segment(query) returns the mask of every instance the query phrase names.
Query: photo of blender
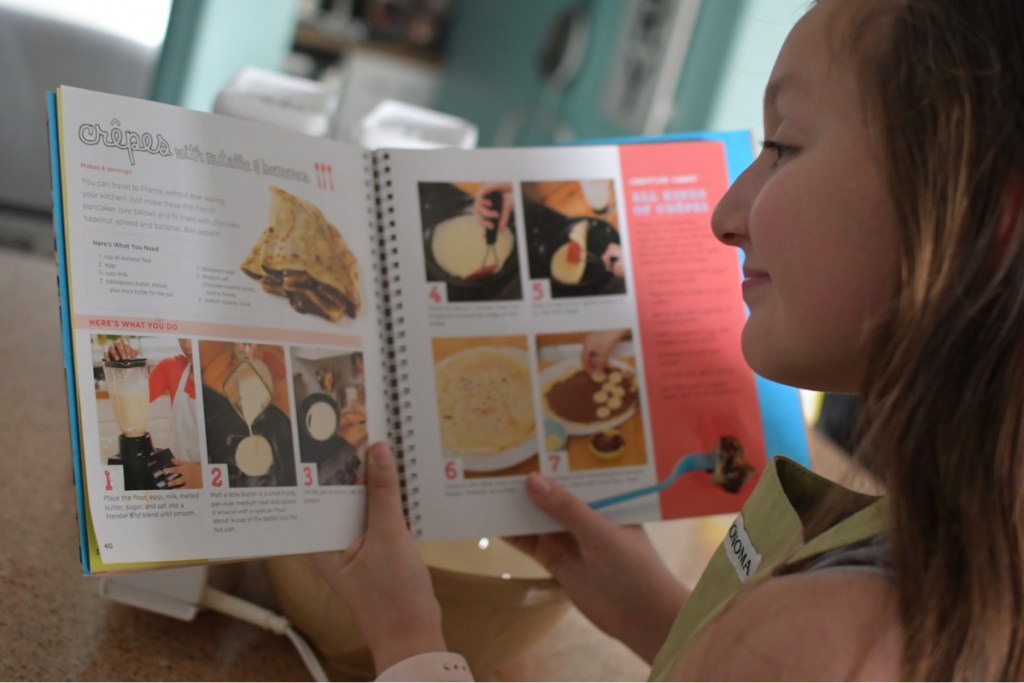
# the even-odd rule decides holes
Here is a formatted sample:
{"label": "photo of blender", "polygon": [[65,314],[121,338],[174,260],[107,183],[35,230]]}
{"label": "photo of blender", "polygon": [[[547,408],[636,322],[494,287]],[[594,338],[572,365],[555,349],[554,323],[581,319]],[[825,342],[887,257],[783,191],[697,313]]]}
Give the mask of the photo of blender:
{"label": "photo of blender", "polygon": [[108,465],[123,465],[125,490],[160,490],[168,488],[168,484],[180,475],[175,474],[168,477],[163,474],[164,469],[171,466],[172,455],[169,449],[155,449],[148,428],[150,410],[149,391],[149,367],[145,358],[138,357],[125,360],[108,360],[103,363],[105,378],[116,422],[120,430],[117,455],[108,459]]}

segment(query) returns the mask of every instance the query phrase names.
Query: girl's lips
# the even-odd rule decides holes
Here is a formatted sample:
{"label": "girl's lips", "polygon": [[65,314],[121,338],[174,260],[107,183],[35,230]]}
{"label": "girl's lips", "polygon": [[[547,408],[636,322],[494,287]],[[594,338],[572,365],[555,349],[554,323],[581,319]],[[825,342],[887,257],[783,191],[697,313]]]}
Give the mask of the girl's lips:
{"label": "girl's lips", "polygon": [[770,277],[767,272],[744,269],[743,274],[742,288],[744,292],[748,291],[759,286],[770,283]]}

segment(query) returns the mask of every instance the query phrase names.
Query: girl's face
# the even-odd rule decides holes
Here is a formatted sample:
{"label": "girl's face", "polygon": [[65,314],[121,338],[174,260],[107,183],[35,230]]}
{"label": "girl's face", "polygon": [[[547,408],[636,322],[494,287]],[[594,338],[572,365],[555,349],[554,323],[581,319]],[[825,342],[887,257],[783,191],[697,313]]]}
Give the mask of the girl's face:
{"label": "girl's face", "polygon": [[893,298],[898,286],[898,225],[889,195],[877,136],[859,92],[854,63],[829,45],[830,31],[843,30],[835,13],[836,0],[826,0],[804,15],[788,36],[773,70],[765,98],[765,147],[757,159],[736,181],[714,212],[712,224],[718,240],[745,251],[743,295],[751,313],[742,334],[743,353],[754,371],[776,381],[812,389],[847,392],[857,392],[864,371],[868,322]]}

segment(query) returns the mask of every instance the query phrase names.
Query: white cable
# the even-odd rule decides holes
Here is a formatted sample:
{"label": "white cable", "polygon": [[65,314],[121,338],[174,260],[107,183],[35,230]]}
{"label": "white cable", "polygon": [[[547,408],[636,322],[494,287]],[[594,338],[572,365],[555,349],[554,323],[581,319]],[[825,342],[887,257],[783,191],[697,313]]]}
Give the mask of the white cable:
{"label": "white cable", "polygon": [[289,626],[285,633],[296,649],[315,681],[320,682],[330,681],[326,673],[322,667],[313,650],[309,645],[295,629]]}
{"label": "white cable", "polygon": [[315,681],[320,682],[329,681],[326,673],[309,645],[293,627],[286,618],[257,605],[211,587],[205,586],[200,602],[202,606],[269,630],[279,635],[284,635],[290,640]]}

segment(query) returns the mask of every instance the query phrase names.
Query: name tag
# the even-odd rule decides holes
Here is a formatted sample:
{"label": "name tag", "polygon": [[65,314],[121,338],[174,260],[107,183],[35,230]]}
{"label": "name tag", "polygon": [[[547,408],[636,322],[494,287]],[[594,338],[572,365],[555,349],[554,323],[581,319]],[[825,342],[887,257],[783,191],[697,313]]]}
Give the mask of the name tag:
{"label": "name tag", "polygon": [[731,525],[723,543],[726,554],[740,581],[744,582],[757,571],[762,559],[751,540],[745,528],[743,515],[739,514]]}

